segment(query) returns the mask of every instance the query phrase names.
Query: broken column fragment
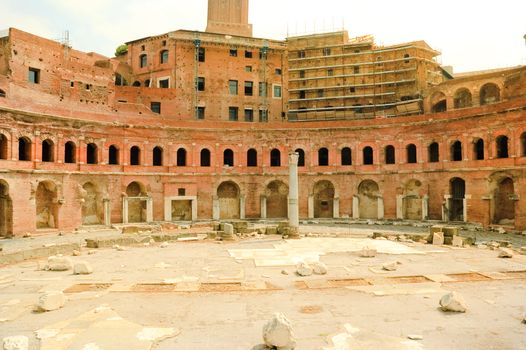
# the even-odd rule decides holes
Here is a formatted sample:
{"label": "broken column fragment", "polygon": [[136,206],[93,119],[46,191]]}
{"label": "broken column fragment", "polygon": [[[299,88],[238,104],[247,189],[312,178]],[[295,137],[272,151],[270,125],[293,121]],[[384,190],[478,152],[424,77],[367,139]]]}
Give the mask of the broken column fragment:
{"label": "broken column fragment", "polygon": [[442,310],[448,312],[466,312],[467,308],[466,304],[462,295],[456,292],[450,292],[442,297],[440,301],[440,305]]}
{"label": "broken column fragment", "polygon": [[293,350],[296,345],[295,339],[290,321],[281,313],[276,313],[268,323],[264,326],[263,331],[263,338],[264,342],[267,346],[271,348],[275,348],[279,350]]}

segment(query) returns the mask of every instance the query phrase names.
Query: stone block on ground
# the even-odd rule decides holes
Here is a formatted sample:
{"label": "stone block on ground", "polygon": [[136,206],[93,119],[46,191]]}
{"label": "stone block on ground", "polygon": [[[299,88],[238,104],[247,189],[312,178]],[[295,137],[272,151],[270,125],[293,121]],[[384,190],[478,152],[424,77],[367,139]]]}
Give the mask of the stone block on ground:
{"label": "stone block on ground", "polygon": [[278,233],[277,227],[266,227],[266,229],[265,234],[268,235],[277,235]]}
{"label": "stone block on ground", "polygon": [[452,245],[456,247],[463,247],[464,245],[464,241],[461,237],[457,236],[454,236],[452,240]]}
{"label": "stone block on ground", "polygon": [[445,226],[438,225],[434,225],[429,228],[430,231],[429,231],[432,236],[433,233],[440,232],[444,232],[442,231],[444,227]]}
{"label": "stone block on ground", "polygon": [[377,250],[373,248],[365,247],[360,251],[360,256],[363,257],[368,258],[372,258],[376,256],[377,252]]}
{"label": "stone block on ground", "polygon": [[319,275],[323,275],[327,274],[328,270],[326,265],[322,262],[316,261],[318,262],[314,262],[310,263],[310,265],[314,274]]}
{"label": "stone block on ground", "polygon": [[459,235],[459,227],[451,226],[447,226],[449,227],[443,227],[442,232],[443,232],[445,237],[452,237],[456,235]]}
{"label": "stone block on ground", "polygon": [[313,269],[310,265],[305,262],[300,262],[296,267],[296,273],[300,276],[309,276],[313,274]]}
{"label": "stone block on ground", "polygon": [[500,248],[498,257],[501,258],[512,258],[513,256],[514,255],[512,250],[508,248]]}
{"label": "stone block on ground", "polygon": [[141,231],[145,229],[144,228],[137,226],[124,226],[123,228],[122,226],[121,233],[124,234],[138,234],[140,230]]}
{"label": "stone block on ground", "polygon": [[398,264],[395,260],[395,262],[390,262],[383,264],[382,269],[388,271],[396,271],[398,266]]}
{"label": "stone block on ground", "polygon": [[233,235],[235,233],[234,230],[234,226],[232,224],[228,223],[224,223],[223,226],[223,230],[226,236],[227,235]]}
{"label": "stone block on ground", "polygon": [[59,291],[50,291],[42,294],[39,298],[37,306],[37,310],[43,312],[51,311],[59,309],[64,306],[65,302],[65,297],[63,293]]}
{"label": "stone block on ground", "polygon": [[447,236],[448,237],[444,237],[444,245],[452,245],[453,237]]}
{"label": "stone block on ground", "polygon": [[462,295],[456,292],[450,292],[442,297],[440,300],[440,305],[442,310],[448,312],[466,312],[467,308],[466,304]]}
{"label": "stone block on ground", "polygon": [[292,327],[290,321],[281,313],[276,313],[272,318],[263,328],[263,338],[264,342],[267,346],[271,348],[275,348],[279,350],[292,350],[296,347],[296,343]]}
{"label": "stone block on ground", "polygon": [[443,245],[444,243],[444,234],[441,232],[436,232],[434,233],[433,234],[433,239],[432,244],[435,245]]}
{"label": "stone block on ground", "polygon": [[75,263],[73,269],[73,273],[76,275],[85,275],[93,273],[93,269],[89,263],[85,261],[80,261]]}
{"label": "stone block on ground", "polygon": [[5,350],[28,350],[29,346],[29,340],[27,336],[12,336],[8,337],[4,337],[2,342],[3,346],[2,349]]}
{"label": "stone block on ground", "polygon": [[169,243],[167,242],[163,242],[162,244],[161,242],[160,248],[167,248],[169,247]]}
{"label": "stone block on ground", "polygon": [[72,269],[72,261],[68,258],[61,256],[50,256],[48,259],[47,264],[45,269],[51,271],[66,271]]}

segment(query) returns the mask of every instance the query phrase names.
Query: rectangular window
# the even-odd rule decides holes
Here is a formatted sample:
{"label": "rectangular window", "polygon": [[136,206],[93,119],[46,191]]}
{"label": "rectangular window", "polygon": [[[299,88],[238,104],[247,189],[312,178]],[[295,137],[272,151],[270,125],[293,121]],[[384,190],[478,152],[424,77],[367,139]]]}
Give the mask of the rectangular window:
{"label": "rectangular window", "polygon": [[259,59],[267,59],[268,55],[267,51],[263,50],[260,50],[259,55]]}
{"label": "rectangular window", "polygon": [[229,107],[229,121],[237,121],[238,119],[238,107]]}
{"label": "rectangular window", "polygon": [[230,52],[229,53],[231,57],[237,57],[237,53],[238,53],[237,49],[230,49]]}
{"label": "rectangular window", "polygon": [[252,66],[245,66],[245,72],[252,72]]}
{"label": "rectangular window", "polygon": [[200,91],[205,91],[205,78],[203,77],[198,77],[197,80],[197,90]]}
{"label": "rectangular window", "polygon": [[305,72],[306,71],[302,70],[300,71],[299,72],[299,76],[301,79],[305,78]]}
{"label": "rectangular window", "polygon": [[244,112],[245,122],[253,122],[253,110],[251,109],[245,109]]}
{"label": "rectangular window", "polygon": [[266,110],[259,110],[259,122],[268,122],[268,111]]}
{"label": "rectangular window", "polygon": [[280,68],[276,68],[275,70],[275,74],[278,75],[282,75],[282,69]]}
{"label": "rectangular window", "polygon": [[282,96],[282,89],[281,85],[274,85],[273,88],[273,97],[276,98],[281,98]]}
{"label": "rectangular window", "polygon": [[230,80],[229,83],[229,91],[230,95],[238,95],[238,81],[236,80]]}
{"label": "rectangular window", "polygon": [[151,102],[151,111],[154,113],[160,114],[161,112],[161,103],[159,102]]}
{"label": "rectangular window", "polygon": [[198,50],[198,61],[201,62],[205,62],[206,51],[205,48],[200,47]]}
{"label": "rectangular window", "polygon": [[360,72],[360,67],[358,66],[354,66],[354,74],[359,74]]}
{"label": "rectangular window", "polygon": [[351,93],[355,93],[356,92],[356,88],[354,87],[350,87],[350,91]]}
{"label": "rectangular window", "polygon": [[159,87],[160,88],[169,88],[169,79],[161,79],[158,81]]}
{"label": "rectangular window", "polygon": [[245,51],[245,58],[252,58],[253,56],[252,51]]}
{"label": "rectangular window", "polygon": [[178,196],[185,196],[186,194],[186,189],[184,188],[178,188]]}
{"label": "rectangular window", "polygon": [[167,50],[163,50],[160,55],[160,63],[163,64],[167,63],[169,58],[169,51]]}
{"label": "rectangular window", "polygon": [[267,97],[267,83],[264,82],[260,82],[259,85],[259,96],[262,97]]}
{"label": "rectangular window", "polygon": [[328,77],[329,76],[333,76],[334,74],[334,73],[333,69],[328,69],[327,72]]}
{"label": "rectangular window", "polygon": [[323,89],[319,89],[318,91],[317,89],[317,95],[319,98],[324,97],[324,91]]}
{"label": "rectangular window", "polygon": [[244,90],[245,96],[253,96],[253,82],[249,81],[245,81],[244,86]]}
{"label": "rectangular window", "polygon": [[324,48],[323,51],[323,55],[326,56],[330,56],[331,54],[331,49],[329,48]]}
{"label": "rectangular window", "polygon": [[306,56],[305,51],[303,50],[299,51],[298,52],[298,58],[305,58]]}
{"label": "rectangular window", "polygon": [[306,92],[302,90],[303,91],[299,91],[299,99],[305,99],[306,97]]}
{"label": "rectangular window", "polygon": [[204,120],[205,118],[205,107],[197,107],[197,116],[196,116],[198,120]]}
{"label": "rectangular window", "polygon": [[142,54],[141,56],[140,54],[140,67],[143,68],[147,66],[147,56],[146,54]]}
{"label": "rectangular window", "polygon": [[168,41],[164,40],[162,42],[162,46],[166,46],[167,42]]}
{"label": "rectangular window", "polygon": [[30,83],[39,84],[40,82],[40,69],[33,68],[29,68],[28,75],[28,80]]}

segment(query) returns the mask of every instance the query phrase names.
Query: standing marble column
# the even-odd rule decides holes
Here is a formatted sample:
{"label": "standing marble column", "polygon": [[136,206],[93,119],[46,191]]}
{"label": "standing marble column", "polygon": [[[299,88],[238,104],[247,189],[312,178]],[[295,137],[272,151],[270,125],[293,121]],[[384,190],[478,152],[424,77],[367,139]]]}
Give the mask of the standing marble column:
{"label": "standing marble column", "polygon": [[289,236],[298,235],[299,231],[299,208],[298,204],[299,199],[298,178],[298,167],[297,167],[299,155],[298,153],[293,152],[289,154],[289,185],[288,208],[289,224],[291,231]]}

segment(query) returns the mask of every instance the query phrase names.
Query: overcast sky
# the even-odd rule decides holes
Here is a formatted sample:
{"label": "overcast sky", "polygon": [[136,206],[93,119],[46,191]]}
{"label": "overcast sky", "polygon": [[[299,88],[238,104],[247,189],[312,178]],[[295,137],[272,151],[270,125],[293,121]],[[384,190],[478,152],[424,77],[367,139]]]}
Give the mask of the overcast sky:
{"label": "overcast sky", "polygon": [[[387,45],[416,40],[424,40],[432,47],[442,52],[441,61],[442,65],[452,65],[456,72],[469,71],[526,64],[526,45],[523,37],[526,32],[526,0],[445,0],[439,1],[417,0],[250,0],[250,21],[254,26],[254,36],[283,40],[288,35],[328,31],[345,27],[351,36],[375,35],[377,44]],[[59,39],[64,31],[69,29],[71,42],[74,48],[84,51],[94,51],[111,57],[117,46],[123,42],[180,29],[205,31],[208,0],[1,0],[0,29],[15,27],[46,38]]]}

